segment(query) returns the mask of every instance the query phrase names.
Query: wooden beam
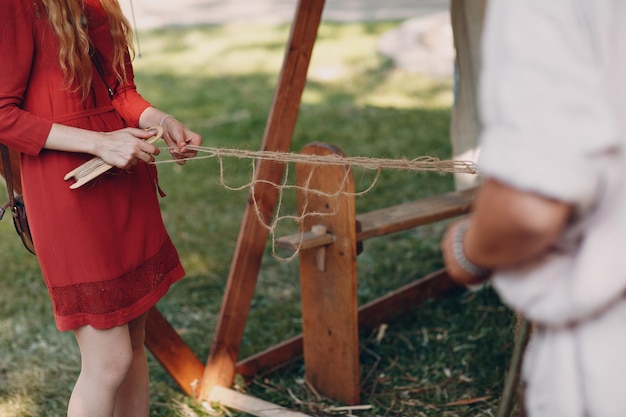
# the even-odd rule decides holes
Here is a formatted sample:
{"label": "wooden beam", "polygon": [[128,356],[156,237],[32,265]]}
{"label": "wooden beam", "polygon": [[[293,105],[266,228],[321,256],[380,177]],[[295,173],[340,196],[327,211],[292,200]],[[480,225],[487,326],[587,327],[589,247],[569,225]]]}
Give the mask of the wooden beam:
{"label": "wooden beam", "polygon": [[196,356],[156,307],[153,307],[149,312],[146,325],[146,336],[145,345],[187,395],[196,395],[198,385],[204,372],[204,365]]}
{"label": "wooden beam", "polygon": [[[453,192],[381,209],[355,216],[358,226],[356,236],[357,243],[368,239],[428,224],[469,213],[476,189],[469,189],[463,191]],[[277,246],[283,249],[293,251],[307,249],[330,244],[335,239],[331,234],[319,235],[308,231],[283,237],[277,239]]]}
{"label": "wooden beam", "polygon": [[297,251],[320,247],[329,245],[335,241],[335,236],[329,233],[317,234],[311,231],[307,231],[302,233],[298,233],[277,239],[276,243],[277,247],[291,251],[295,253]]}
{"label": "wooden beam", "polygon": [[[442,269],[404,286],[382,297],[364,305],[359,308],[359,328],[370,329],[380,324],[388,321],[419,306],[429,299],[441,297],[453,290],[461,288],[448,275],[446,271]],[[263,373],[276,369],[302,356],[303,352],[302,335],[298,335],[275,346],[258,353],[243,360],[237,364],[236,371],[248,380]]]}
{"label": "wooden beam", "polygon": [[441,269],[428,275],[421,279],[397,289],[382,297],[364,305],[360,308],[359,315],[359,326],[363,328],[372,328],[411,310],[427,301],[428,299],[441,297],[453,290],[463,288],[451,279],[445,269]]}
{"label": "wooden beam", "polygon": [[[199,398],[206,398],[215,386],[230,386],[235,376],[235,367],[268,234],[267,230],[259,221],[255,204],[267,223],[272,218],[277,198],[277,188],[265,182],[257,182],[253,187],[244,215],[213,340],[213,344],[207,362]],[[302,93],[305,87],[308,69],[324,6],[324,0],[299,0],[295,18],[286,50],[285,57],[263,139],[262,150],[288,152],[299,111]],[[279,184],[284,172],[284,164],[266,160],[257,161],[255,180],[262,180]]]}
{"label": "wooden beam", "polygon": [[238,362],[236,366],[236,373],[242,376],[247,380],[253,379],[252,378],[272,371],[281,367],[298,358],[302,357],[303,353],[302,334],[299,335],[259,352]]}
{"label": "wooden beam", "polygon": [[361,223],[361,230],[357,235],[357,240],[361,241],[371,238],[401,231],[469,213],[476,189],[462,191],[448,193],[386,208],[369,212],[357,216],[357,220]]}
{"label": "wooden beam", "polygon": [[263,400],[244,394],[234,390],[222,387],[216,386],[212,390],[208,397],[208,401],[212,402],[258,417],[312,417],[305,414],[291,410]]}

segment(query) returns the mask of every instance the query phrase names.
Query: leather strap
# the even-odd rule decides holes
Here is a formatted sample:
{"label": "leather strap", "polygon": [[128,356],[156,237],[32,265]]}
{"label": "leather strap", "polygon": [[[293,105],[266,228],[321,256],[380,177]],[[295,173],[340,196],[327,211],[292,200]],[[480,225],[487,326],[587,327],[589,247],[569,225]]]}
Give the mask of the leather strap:
{"label": "leather strap", "polygon": [[109,86],[105,79],[104,75],[104,71],[99,58],[96,51],[95,50],[90,52],[90,56],[93,63],[104,84],[107,89],[109,96],[112,100],[115,94],[115,91]]}
{"label": "leather strap", "polygon": [[7,207],[15,207],[15,198],[13,184],[13,178],[10,159],[9,149],[5,144],[0,144],[0,150],[5,180],[9,198],[9,202],[0,207],[0,218],[1,220]]}

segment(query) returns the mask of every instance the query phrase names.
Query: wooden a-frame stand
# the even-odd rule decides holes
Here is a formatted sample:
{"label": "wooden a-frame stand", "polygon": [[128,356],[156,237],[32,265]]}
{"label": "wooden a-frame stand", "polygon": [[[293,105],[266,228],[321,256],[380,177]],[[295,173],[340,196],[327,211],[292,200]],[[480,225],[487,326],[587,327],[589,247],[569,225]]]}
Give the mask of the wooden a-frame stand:
{"label": "wooden a-frame stand", "polygon": [[[325,201],[320,197],[300,195],[299,202],[308,197],[309,210],[320,211],[327,206],[340,205],[335,216],[308,219],[304,225],[307,229],[305,241],[300,249],[303,320],[303,334],[239,362],[238,355],[269,231],[259,222],[252,200],[253,196],[267,224],[272,217],[277,198],[277,188],[255,180],[244,215],[209,356],[205,365],[193,352],[155,307],[150,311],[146,331],[146,345],[186,394],[200,398],[220,401],[227,405],[260,416],[305,416],[262,402],[257,413],[253,409],[260,400],[237,397],[238,393],[229,389],[237,373],[248,378],[286,363],[304,354],[307,379],[324,395],[351,404],[359,403],[358,328],[376,325],[434,296],[440,295],[456,287],[444,271],[438,271],[360,308],[356,305],[356,259],[358,243],[366,239],[468,213],[473,191],[456,192],[357,216],[354,212],[354,201],[346,198],[335,201]],[[282,68],[263,139],[262,150],[285,152],[289,150],[314,45],[324,6],[324,0],[299,0]],[[278,184],[284,173],[284,164],[272,161],[258,160],[254,179]],[[346,167],[325,168],[324,174],[314,176],[309,186],[320,189],[339,186],[338,177],[344,178]],[[317,153],[339,152],[330,145],[315,144],[305,148],[304,153]],[[314,168],[305,164],[296,167],[298,182]],[[293,238],[281,239],[282,247],[294,246]]]}

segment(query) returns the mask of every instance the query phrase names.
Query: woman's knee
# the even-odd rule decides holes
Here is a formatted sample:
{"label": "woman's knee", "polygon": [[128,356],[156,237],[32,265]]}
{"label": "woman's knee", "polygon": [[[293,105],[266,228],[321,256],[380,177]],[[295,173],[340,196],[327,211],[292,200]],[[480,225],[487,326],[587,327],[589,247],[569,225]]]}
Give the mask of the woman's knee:
{"label": "woman's knee", "polygon": [[134,352],[127,326],[116,327],[116,328],[104,330],[99,330],[91,328],[84,328],[74,332],[80,348],[82,368],[81,373],[86,377],[93,379],[97,379],[99,383],[111,386],[116,386],[122,383],[129,371],[132,365]]}

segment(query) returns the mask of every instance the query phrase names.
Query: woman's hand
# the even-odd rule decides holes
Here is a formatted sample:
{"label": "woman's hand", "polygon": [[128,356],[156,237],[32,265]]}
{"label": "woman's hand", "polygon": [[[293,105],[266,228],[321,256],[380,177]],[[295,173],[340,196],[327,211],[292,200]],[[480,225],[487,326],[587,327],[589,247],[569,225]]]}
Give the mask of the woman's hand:
{"label": "woman's hand", "polygon": [[141,161],[148,163],[154,162],[154,156],[159,154],[159,148],[152,144],[146,142],[145,140],[155,135],[153,132],[135,128],[125,128],[114,132],[101,133],[102,137],[97,143],[97,148],[95,154],[109,164],[118,168],[127,169]]}
{"label": "woman's hand", "polygon": [[88,153],[99,157],[109,164],[118,168],[126,169],[141,161],[149,163],[154,161],[154,155],[159,155],[159,148],[144,141],[154,135],[154,132],[136,128],[126,128],[111,132],[99,132],[61,125],[54,123],[43,148],[54,150],[70,152]]}
{"label": "woman's hand", "polygon": [[167,144],[169,149],[169,152],[179,165],[183,165],[187,159],[195,157],[197,155],[197,151],[189,148],[189,146],[198,146],[202,144],[202,139],[200,135],[192,131],[183,124],[170,115],[166,115],[162,119],[160,124],[164,130],[163,138]]}
{"label": "woman's hand", "polygon": [[163,138],[167,145],[170,153],[174,159],[179,165],[183,165],[187,159],[195,157],[198,152],[190,147],[200,146],[202,142],[202,137],[177,120],[172,116],[154,107],[148,107],[142,113],[139,120],[141,127],[147,127],[157,125],[161,126],[164,130]]}

